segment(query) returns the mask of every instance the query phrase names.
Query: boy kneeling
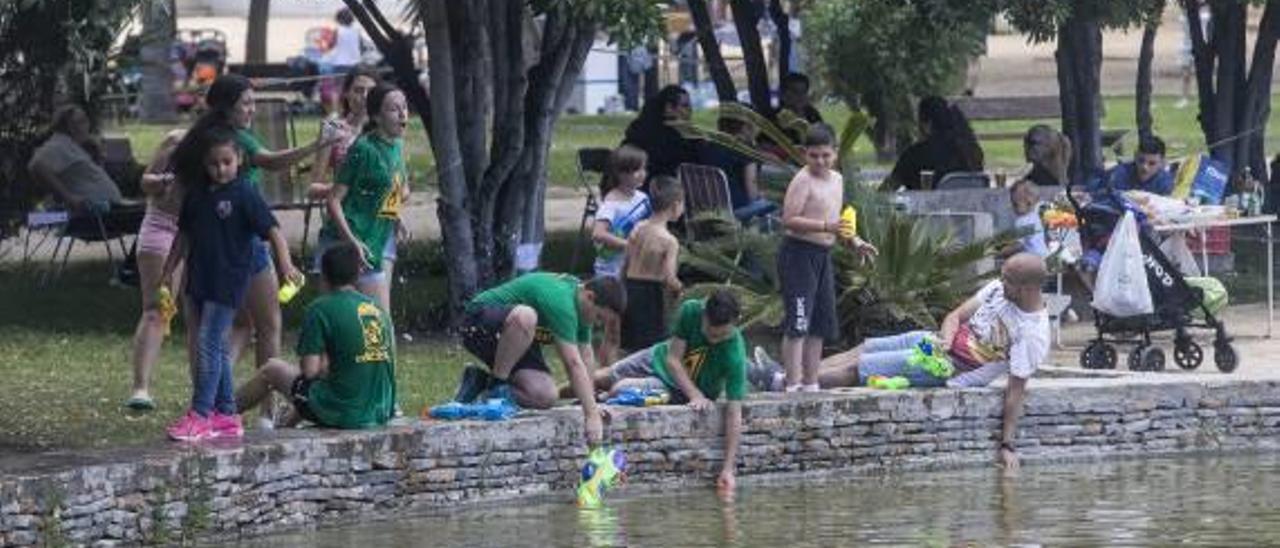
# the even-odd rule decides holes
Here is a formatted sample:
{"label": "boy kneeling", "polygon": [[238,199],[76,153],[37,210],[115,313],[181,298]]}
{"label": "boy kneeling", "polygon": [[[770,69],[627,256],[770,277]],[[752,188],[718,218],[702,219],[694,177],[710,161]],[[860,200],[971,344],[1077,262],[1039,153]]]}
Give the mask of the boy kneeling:
{"label": "boy kneeling", "polygon": [[321,269],[328,293],[308,305],[297,349],[301,367],[273,358],[236,392],[236,403],[239,410],[253,408],[273,389],[289,397],[295,411],[283,424],[294,424],[301,418],[326,427],[355,429],[383,425],[394,416],[396,397],[395,372],[395,353],[391,318],[371,298],[356,291],[355,284],[361,274],[362,256],[354,243],[342,243],[329,248],[321,258]]}
{"label": "boy kneeling", "polygon": [[725,449],[723,467],[716,483],[721,490],[732,491],[735,485],[736,456],[741,428],[741,402],[748,392],[746,344],[736,323],[740,315],[740,306],[734,294],[724,290],[718,290],[705,300],[691,299],[684,301],[680,307],[670,338],[647,349],[636,352],[607,368],[596,371],[593,379],[597,389],[609,391],[611,396],[625,388],[653,388],[667,390],[673,402],[687,403],[690,408],[700,412],[710,410],[714,400],[724,391],[729,401],[724,414]]}

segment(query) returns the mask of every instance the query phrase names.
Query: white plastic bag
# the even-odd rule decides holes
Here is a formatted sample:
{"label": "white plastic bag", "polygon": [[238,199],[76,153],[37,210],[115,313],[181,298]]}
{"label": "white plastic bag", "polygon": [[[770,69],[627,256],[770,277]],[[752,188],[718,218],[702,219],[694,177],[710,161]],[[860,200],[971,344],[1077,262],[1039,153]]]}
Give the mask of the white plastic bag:
{"label": "white plastic bag", "polygon": [[1116,317],[1127,317],[1152,313],[1154,309],[1146,274],[1136,221],[1132,212],[1127,210],[1111,237],[1099,268],[1092,305],[1095,309]]}

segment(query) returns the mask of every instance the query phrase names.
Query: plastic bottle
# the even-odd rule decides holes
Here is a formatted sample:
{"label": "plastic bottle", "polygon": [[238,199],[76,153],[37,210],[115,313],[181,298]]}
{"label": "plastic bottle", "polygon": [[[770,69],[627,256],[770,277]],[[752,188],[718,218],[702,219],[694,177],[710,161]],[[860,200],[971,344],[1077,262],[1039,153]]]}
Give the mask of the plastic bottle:
{"label": "plastic bottle", "polygon": [[292,300],[301,290],[305,285],[305,277],[299,279],[300,281],[296,283],[292,280],[290,280],[280,287],[278,294],[278,299],[281,304],[286,304]]}
{"label": "plastic bottle", "polygon": [[840,222],[840,228],[839,232],[841,237],[846,240],[853,240],[857,235],[857,213],[855,208],[851,205],[846,205],[841,213]]}

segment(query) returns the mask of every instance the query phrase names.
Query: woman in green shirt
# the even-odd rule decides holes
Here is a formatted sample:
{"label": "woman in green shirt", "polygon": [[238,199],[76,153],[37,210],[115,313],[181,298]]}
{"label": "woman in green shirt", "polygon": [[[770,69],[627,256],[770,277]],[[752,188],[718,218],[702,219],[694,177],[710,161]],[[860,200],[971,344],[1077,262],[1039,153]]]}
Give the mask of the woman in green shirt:
{"label": "woman in green shirt", "polygon": [[383,269],[384,253],[390,240],[396,237],[397,228],[400,224],[400,210],[408,195],[407,171],[404,158],[403,137],[408,118],[407,102],[403,93],[393,85],[381,83],[368,92],[366,103],[369,120],[363,133],[350,147],[326,201],[329,219],[322,231],[321,240],[328,242],[344,241],[354,243],[360,250],[365,269],[357,284],[359,291],[375,299],[385,312],[390,310],[390,282]]}

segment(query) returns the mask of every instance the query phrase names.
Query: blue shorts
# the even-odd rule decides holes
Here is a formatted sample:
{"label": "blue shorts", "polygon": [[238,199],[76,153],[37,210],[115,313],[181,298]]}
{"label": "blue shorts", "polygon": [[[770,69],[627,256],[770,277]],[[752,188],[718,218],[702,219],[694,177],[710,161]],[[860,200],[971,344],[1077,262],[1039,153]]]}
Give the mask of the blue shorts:
{"label": "blue shorts", "polygon": [[923,338],[931,334],[927,331],[913,331],[900,335],[868,339],[864,342],[863,350],[858,362],[858,385],[865,386],[871,376],[881,376],[890,377],[901,376],[908,379],[912,387],[945,387],[947,379],[933,376],[922,368],[909,366],[908,360],[915,348]]}
{"label": "blue shorts", "polygon": [[252,264],[252,273],[255,277],[266,269],[273,267],[273,262],[268,244],[260,238],[255,237]]}

